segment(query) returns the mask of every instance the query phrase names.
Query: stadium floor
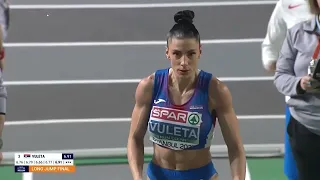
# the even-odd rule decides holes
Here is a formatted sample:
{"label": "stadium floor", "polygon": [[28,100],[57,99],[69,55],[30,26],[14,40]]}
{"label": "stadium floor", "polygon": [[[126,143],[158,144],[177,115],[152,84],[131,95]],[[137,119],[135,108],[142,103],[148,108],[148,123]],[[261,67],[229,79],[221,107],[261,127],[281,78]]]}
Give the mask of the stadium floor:
{"label": "stadium floor", "polygon": [[[107,165],[109,167],[120,168],[124,170],[128,168],[127,166],[127,162],[126,158],[107,158],[105,159],[90,159],[76,160],[77,170],[76,174],[63,174],[59,175],[55,174],[35,174],[34,177],[35,180],[46,179],[56,179],[58,175],[60,180],[69,180],[73,179],[82,180],[87,180],[88,174],[93,173],[86,173],[85,172],[86,176],[80,175],[85,173],[82,172],[91,169],[90,171],[94,171],[98,170],[101,172],[106,172],[100,169],[105,169]],[[257,180],[285,180],[283,173],[283,158],[248,158],[248,164],[250,171],[252,179]],[[0,167],[0,179],[22,180],[22,175],[14,172],[14,168],[9,166],[5,167]],[[125,174],[119,174],[119,180],[123,178],[123,175],[129,176],[130,172],[122,172]],[[145,159],[147,163],[150,159],[150,157],[146,157]]]}

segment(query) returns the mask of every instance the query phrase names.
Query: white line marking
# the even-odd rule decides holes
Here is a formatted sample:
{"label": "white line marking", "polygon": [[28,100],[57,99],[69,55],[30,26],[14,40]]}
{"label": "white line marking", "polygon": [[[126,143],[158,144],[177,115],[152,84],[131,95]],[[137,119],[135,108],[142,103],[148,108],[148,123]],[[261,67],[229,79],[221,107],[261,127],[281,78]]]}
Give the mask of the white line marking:
{"label": "white line marking", "polygon": [[[115,79],[113,80],[57,80],[37,81],[6,81],[5,80],[4,85],[9,86],[31,85],[56,85],[75,84],[107,84],[126,83],[138,83],[142,80],[140,79]],[[220,77],[222,78],[217,77],[220,81],[227,82],[235,82],[254,81],[270,81],[274,79],[272,76],[260,76],[262,77],[256,76],[258,77]]]}
{"label": "white line marking", "polygon": [[22,178],[22,180],[33,180],[33,174],[31,173],[23,173]]}
{"label": "white line marking", "polygon": [[245,180],[251,180],[251,176],[248,165],[246,162],[246,173]]}
{"label": "white line marking", "polygon": [[[5,126],[11,126],[30,125],[34,125],[53,124],[59,124],[78,123],[85,123],[104,122],[130,122],[131,118],[94,118],[90,119],[57,119],[39,120],[35,120],[15,121],[7,121],[5,122]],[[267,119],[284,119],[286,115],[240,115],[238,116],[237,116],[239,120],[256,119],[264,120]]]}
{"label": "white line marking", "polygon": [[251,119],[249,120],[256,119],[280,119],[285,118],[285,115],[241,115],[237,116],[239,120],[242,119]]}
{"label": "white line marking", "polygon": [[[166,41],[115,41],[113,42],[69,42],[49,43],[36,42],[32,43],[5,43],[4,46],[7,47],[64,47],[68,46],[66,47],[72,46],[70,47],[81,46],[131,46],[136,45],[134,46],[142,45],[140,46],[153,45],[166,45]],[[203,44],[218,44],[237,43],[255,43],[259,42],[259,43],[263,41],[263,39],[259,38],[251,38],[249,39],[223,39],[203,40],[200,42]]]}
{"label": "white line marking", "polygon": [[142,80],[140,79],[118,79],[120,80],[114,79],[116,80],[57,80],[39,81],[6,81],[5,80],[4,85],[8,86],[25,85],[57,85],[74,84],[106,84],[125,83],[138,83]]}
{"label": "white line marking", "polygon": [[12,9],[96,9],[117,8],[155,8],[176,7],[191,7],[212,6],[229,6],[250,5],[271,5],[276,4],[277,1],[226,1],[222,2],[200,2],[172,3],[155,3],[133,4],[64,4],[52,4],[44,5],[46,4],[40,5],[42,4],[30,5],[10,5],[11,10]]}

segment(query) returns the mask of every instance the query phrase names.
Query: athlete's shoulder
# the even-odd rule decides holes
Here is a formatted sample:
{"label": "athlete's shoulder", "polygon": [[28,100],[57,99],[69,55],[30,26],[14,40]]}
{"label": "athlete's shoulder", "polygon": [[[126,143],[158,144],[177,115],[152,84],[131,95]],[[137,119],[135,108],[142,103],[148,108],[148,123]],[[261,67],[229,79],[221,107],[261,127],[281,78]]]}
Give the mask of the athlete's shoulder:
{"label": "athlete's shoulder", "polygon": [[138,85],[138,88],[144,90],[148,90],[152,89],[154,85],[155,73],[155,72],[151,74],[141,79],[141,80]]}
{"label": "athlete's shoulder", "polygon": [[216,77],[212,77],[209,85],[209,96],[211,103],[215,104],[215,106],[225,105],[225,102],[229,102],[231,99],[231,94],[229,90],[229,89],[226,84],[221,81],[217,78]]}
{"label": "athlete's shoulder", "polygon": [[141,80],[138,84],[138,85],[136,89],[135,96],[136,103],[141,104],[147,104],[151,101],[152,97],[154,82],[154,73],[152,74],[147,76],[141,79]]}
{"label": "athlete's shoulder", "polygon": [[164,69],[159,69],[157,70],[151,74],[143,78],[139,83],[138,87],[140,87],[144,89],[152,89],[155,83],[156,76],[157,77],[162,76],[166,74],[167,72],[168,74],[168,68]]}
{"label": "athlete's shoulder", "polygon": [[210,81],[210,83],[209,88],[211,89],[210,93],[211,91],[214,95],[216,93],[220,94],[223,94],[227,92],[228,90],[229,92],[229,90],[226,84],[221,81],[217,78],[216,77],[212,77]]}

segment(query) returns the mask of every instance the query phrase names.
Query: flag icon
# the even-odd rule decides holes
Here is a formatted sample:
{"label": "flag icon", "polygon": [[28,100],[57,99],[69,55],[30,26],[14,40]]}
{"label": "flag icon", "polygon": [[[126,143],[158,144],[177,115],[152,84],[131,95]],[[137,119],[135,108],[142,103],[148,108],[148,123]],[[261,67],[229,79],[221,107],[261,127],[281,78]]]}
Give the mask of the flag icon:
{"label": "flag icon", "polygon": [[32,156],[29,154],[24,154],[24,158],[30,158]]}

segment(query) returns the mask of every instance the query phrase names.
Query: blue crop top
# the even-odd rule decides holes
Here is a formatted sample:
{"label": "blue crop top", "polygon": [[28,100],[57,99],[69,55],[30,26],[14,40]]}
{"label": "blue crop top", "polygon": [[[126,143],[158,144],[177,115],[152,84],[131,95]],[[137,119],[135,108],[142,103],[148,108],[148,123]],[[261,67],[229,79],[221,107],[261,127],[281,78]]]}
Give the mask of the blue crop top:
{"label": "blue crop top", "polygon": [[201,70],[198,76],[196,88],[193,95],[188,102],[182,105],[174,105],[170,100],[168,94],[168,79],[169,69],[156,70],[154,84],[152,106],[150,113],[148,125],[148,130],[150,137],[149,139],[154,143],[163,147],[175,150],[181,150],[202,149],[210,146],[213,138],[216,119],[215,115],[211,114],[209,111],[209,98],[208,91],[210,82],[212,78],[212,74],[205,72]]}

